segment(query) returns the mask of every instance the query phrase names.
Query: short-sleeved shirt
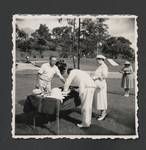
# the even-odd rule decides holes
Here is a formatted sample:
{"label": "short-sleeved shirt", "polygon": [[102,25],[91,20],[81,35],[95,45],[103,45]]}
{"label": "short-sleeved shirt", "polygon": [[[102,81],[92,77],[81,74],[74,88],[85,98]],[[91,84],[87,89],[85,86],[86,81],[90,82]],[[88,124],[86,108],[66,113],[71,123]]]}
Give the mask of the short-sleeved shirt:
{"label": "short-sleeved shirt", "polygon": [[52,68],[49,63],[44,63],[41,67],[39,71],[38,72],[40,75],[40,79],[41,79],[45,81],[51,82],[51,81],[55,74],[61,78],[62,76],[57,66],[55,64]]}

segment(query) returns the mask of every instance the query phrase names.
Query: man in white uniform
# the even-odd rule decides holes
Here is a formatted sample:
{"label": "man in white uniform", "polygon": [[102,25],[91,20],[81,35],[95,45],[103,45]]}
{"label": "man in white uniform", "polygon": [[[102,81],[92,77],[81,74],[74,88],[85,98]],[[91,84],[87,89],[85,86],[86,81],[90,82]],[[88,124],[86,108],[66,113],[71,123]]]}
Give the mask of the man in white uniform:
{"label": "man in white uniform", "polygon": [[66,80],[64,87],[64,92],[67,92],[71,83],[73,83],[77,86],[79,87],[79,95],[81,99],[81,108],[82,122],[81,124],[77,124],[77,126],[82,128],[83,127],[90,127],[91,123],[92,110],[92,106],[93,98],[95,87],[94,81],[92,79],[89,75],[89,74],[84,71],[82,71],[77,69],[71,70],[73,69],[68,69],[67,72],[69,75],[67,79]]}
{"label": "man in white uniform", "polygon": [[55,65],[57,60],[55,56],[51,56],[48,63],[45,63],[43,64],[38,72],[38,83],[40,83],[36,86],[40,86],[39,87],[43,93],[50,94],[51,90],[51,82],[55,74],[58,76],[63,83],[65,82],[64,78],[61,74],[57,66]]}

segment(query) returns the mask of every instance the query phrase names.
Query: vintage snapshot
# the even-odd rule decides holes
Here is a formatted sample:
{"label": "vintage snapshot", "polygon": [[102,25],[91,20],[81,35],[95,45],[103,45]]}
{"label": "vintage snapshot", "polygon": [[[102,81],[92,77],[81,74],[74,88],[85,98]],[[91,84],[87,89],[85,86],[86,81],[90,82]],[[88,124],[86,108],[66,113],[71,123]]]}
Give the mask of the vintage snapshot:
{"label": "vintage snapshot", "polygon": [[137,51],[138,53],[137,41],[138,35],[137,16],[133,15],[44,15],[20,15],[13,15],[12,25],[13,29],[12,37],[13,47],[12,54],[13,58],[12,73],[12,135],[13,138],[34,138],[38,139],[43,138],[67,138],[74,139],[78,138],[105,139],[134,139],[138,138],[138,118],[137,114],[138,108],[137,91],[138,93],[137,72],[138,68]]}

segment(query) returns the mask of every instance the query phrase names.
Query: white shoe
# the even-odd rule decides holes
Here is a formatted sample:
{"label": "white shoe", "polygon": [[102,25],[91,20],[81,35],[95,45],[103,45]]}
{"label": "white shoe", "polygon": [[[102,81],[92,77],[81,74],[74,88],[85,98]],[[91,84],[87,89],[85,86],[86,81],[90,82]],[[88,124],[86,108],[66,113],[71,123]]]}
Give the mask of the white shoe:
{"label": "white shoe", "polygon": [[89,124],[89,126],[81,124],[77,124],[78,127],[81,128],[87,128],[91,126]]}
{"label": "white shoe", "polygon": [[105,115],[101,115],[97,120],[102,121],[100,120],[104,120],[107,115],[108,114],[103,114]]}

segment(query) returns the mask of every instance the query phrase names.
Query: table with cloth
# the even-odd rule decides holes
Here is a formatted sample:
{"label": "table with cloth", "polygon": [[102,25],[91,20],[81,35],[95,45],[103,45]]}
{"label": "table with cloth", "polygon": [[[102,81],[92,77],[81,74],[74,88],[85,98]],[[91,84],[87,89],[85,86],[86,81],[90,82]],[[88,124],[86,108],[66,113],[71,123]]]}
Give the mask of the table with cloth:
{"label": "table with cloth", "polygon": [[[24,107],[23,109],[24,113],[33,113],[33,126],[35,129],[36,123],[36,117],[38,114],[47,115],[48,119],[48,121],[52,121],[52,120],[57,122],[57,133],[58,135],[60,131],[59,126],[59,118],[61,113],[62,115],[64,111],[65,112],[69,110],[73,110],[74,109],[81,104],[81,103],[77,89],[76,91],[77,87],[72,87],[71,85],[70,90],[70,92],[65,96],[62,102],[59,99],[51,97],[38,97],[35,95],[31,95],[27,96],[26,101],[25,99]],[[60,87],[61,90],[64,88]]]}

